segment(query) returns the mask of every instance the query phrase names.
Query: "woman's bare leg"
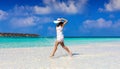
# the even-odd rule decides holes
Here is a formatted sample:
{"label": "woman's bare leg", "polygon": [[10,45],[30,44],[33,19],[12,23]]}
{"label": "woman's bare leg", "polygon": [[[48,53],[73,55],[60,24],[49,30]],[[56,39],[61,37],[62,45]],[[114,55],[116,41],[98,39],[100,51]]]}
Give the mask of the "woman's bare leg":
{"label": "woman's bare leg", "polygon": [[55,53],[57,49],[59,42],[57,42],[56,40],[55,45],[51,54],[50,57],[54,56]]}
{"label": "woman's bare leg", "polygon": [[64,48],[70,55],[71,57],[72,55],[72,53],[69,49],[69,48],[64,45],[64,42],[59,43],[61,44],[62,48]]}

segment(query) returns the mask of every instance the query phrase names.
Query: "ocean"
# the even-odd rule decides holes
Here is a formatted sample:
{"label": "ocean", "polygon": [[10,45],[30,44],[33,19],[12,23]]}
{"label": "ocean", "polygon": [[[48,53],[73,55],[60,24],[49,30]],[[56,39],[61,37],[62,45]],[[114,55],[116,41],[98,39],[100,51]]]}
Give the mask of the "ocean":
{"label": "ocean", "polygon": [[[54,46],[54,45],[56,38],[44,37],[35,38],[21,37],[0,37],[0,48],[20,48],[35,47],[45,47]],[[109,43],[114,42],[120,42],[120,38],[96,38],[98,37],[94,38],[90,37],[91,38],[85,38],[79,37],[81,38],[64,38],[65,45],[68,46],[79,46],[87,44],[98,43],[108,43],[111,42]]]}

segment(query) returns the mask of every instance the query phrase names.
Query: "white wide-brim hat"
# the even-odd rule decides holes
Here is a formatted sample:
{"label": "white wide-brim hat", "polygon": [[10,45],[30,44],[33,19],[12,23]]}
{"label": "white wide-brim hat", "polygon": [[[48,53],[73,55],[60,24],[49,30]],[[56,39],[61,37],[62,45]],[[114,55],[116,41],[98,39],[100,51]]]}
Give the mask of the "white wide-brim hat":
{"label": "white wide-brim hat", "polygon": [[63,21],[59,18],[58,19],[53,21],[56,25],[57,24]]}

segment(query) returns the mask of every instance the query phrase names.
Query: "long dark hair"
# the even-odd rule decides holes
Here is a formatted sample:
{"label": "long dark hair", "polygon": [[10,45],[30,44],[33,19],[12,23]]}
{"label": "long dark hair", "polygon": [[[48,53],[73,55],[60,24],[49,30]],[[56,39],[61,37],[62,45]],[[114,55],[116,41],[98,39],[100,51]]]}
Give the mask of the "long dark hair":
{"label": "long dark hair", "polygon": [[56,25],[57,27],[62,26],[63,22],[61,22]]}

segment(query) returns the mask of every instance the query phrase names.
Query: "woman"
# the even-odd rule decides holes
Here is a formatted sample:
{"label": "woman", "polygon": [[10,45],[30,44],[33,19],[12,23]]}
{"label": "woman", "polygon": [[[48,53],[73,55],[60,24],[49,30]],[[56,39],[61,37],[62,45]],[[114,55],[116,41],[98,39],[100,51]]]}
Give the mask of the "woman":
{"label": "woman", "polygon": [[68,52],[71,57],[72,55],[72,54],[68,47],[67,48],[64,44],[64,36],[62,32],[63,29],[65,24],[68,22],[66,19],[62,18],[59,18],[53,22],[57,24],[56,26],[57,38],[57,39],[55,43],[55,45],[51,54],[50,57],[53,57],[56,51],[59,44],[63,47],[61,48],[63,48]]}

